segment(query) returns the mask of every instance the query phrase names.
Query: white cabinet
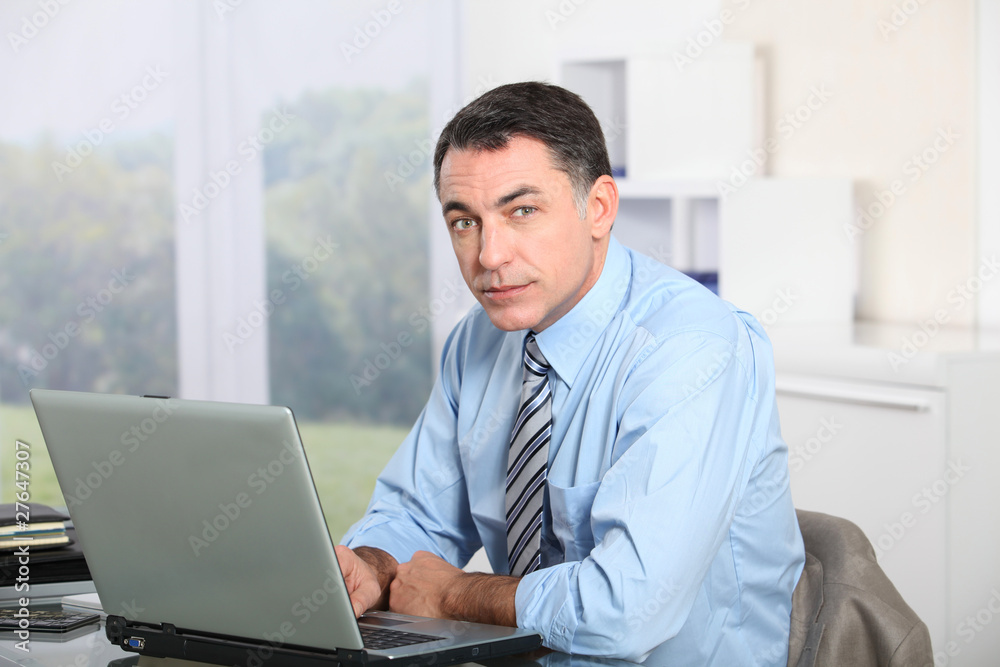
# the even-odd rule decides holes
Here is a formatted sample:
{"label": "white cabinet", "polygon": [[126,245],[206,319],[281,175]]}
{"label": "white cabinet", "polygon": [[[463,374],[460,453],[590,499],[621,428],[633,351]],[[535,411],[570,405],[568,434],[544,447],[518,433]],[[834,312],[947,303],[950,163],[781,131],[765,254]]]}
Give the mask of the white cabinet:
{"label": "white cabinet", "polygon": [[942,640],[939,630],[946,626],[946,514],[939,498],[933,504],[919,494],[945,473],[948,465],[944,444],[946,434],[945,391],[913,389],[783,374],[777,384],[782,433],[788,445],[793,499],[798,508],[828,513],[849,519],[862,528],[872,543],[884,570],[924,622],[937,631],[934,640]]}
{"label": "white cabinet", "polygon": [[1000,523],[995,516],[1000,500],[1000,339],[968,331],[938,331],[902,365],[897,357],[906,340],[912,340],[913,330],[897,326],[859,325],[849,328],[778,328],[771,332],[777,371],[777,398],[783,437],[788,442],[793,498],[797,507],[845,517],[860,526],[874,546],[880,563],[901,594],[929,627],[940,665],[995,665],[1000,652]]}

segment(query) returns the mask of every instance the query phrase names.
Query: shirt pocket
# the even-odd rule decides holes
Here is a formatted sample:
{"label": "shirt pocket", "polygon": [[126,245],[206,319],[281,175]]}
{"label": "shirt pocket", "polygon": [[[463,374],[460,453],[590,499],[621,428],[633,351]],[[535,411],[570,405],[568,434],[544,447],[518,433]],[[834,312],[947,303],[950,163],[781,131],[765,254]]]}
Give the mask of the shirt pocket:
{"label": "shirt pocket", "polygon": [[563,551],[566,561],[579,561],[588,555],[595,545],[591,521],[591,509],[601,481],[591,483],[570,487],[563,487],[550,483],[548,485],[553,532]]}

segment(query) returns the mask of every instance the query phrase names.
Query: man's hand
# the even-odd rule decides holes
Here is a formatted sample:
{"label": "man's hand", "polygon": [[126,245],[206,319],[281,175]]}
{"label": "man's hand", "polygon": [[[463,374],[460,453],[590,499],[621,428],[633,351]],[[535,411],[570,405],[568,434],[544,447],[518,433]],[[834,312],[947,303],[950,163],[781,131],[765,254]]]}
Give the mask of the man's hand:
{"label": "man's hand", "polygon": [[463,571],[451,565],[442,559],[426,551],[418,551],[413,556],[412,560],[397,566],[396,576],[390,586],[389,608],[393,611],[413,615],[437,618],[451,618],[444,611],[443,601],[446,593],[454,588]]}
{"label": "man's hand", "polygon": [[431,553],[418,551],[409,562],[397,565],[395,577],[390,585],[389,608],[396,612],[429,617],[465,620],[502,625],[516,626],[516,615],[514,597],[519,579],[514,577],[464,572]]}
{"label": "man's hand", "polygon": [[397,565],[395,559],[384,551],[367,547],[359,547],[356,551],[342,545],[335,545],[335,550],[356,617],[360,616],[366,611],[373,608],[386,608],[387,602],[388,585],[393,579]]}

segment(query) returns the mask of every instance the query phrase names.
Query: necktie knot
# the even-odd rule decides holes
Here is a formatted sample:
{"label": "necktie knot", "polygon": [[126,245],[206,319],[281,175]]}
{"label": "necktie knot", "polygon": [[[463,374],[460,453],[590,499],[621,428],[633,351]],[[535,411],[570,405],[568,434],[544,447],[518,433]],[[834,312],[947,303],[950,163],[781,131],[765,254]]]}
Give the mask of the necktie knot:
{"label": "necktie knot", "polygon": [[530,334],[526,337],[524,351],[525,381],[529,380],[529,374],[536,376],[545,376],[550,366],[540,350],[534,335]]}

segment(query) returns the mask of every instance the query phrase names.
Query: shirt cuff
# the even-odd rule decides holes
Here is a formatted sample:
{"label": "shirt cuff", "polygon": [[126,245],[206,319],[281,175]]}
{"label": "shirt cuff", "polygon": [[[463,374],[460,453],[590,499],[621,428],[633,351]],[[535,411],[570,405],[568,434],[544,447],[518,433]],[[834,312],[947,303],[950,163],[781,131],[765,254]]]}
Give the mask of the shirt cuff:
{"label": "shirt cuff", "polygon": [[523,577],[519,583],[515,595],[516,620],[519,627],[542,634],[544,645],[551,649],[570,653],[579,620],[573,602],[576,598],[571,588],[570,582],[575,580],[580,563],[574,562],[560,564],[536,571]]}

